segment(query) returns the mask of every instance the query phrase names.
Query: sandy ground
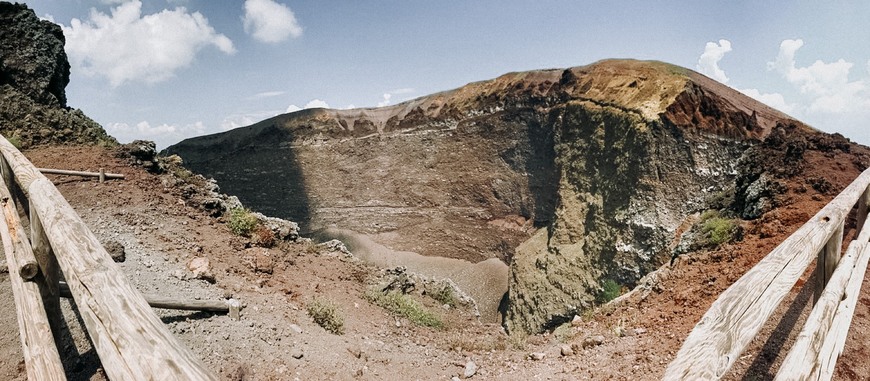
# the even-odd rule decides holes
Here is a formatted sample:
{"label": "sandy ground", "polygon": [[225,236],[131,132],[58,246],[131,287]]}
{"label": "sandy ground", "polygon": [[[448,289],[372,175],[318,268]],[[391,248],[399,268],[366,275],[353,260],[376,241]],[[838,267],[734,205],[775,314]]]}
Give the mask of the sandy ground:
{"label": "sandy ground", "polygon": [[[418,299],[447,322],[444,329],[419,327],[368,302],[364,295],[379,273],[379,269],[308,242],[286,243],[270,249],[251,247],[245,239],[233,235],[222,221],[186,205],[183,196],[167,177],[148,174],[97,148],[40,148],[26,153],[37,166],[90,171],[101,167],[127,175],[127,180],[99,183],[94,180],[57,176],[52,180],[102,241],[116,240],[126,248],[125,274],[143,293],[187,299],[221,300],[232,296],[246,304],[239,322],[220,314],[155,310],[171,330],[224,380],[329,380],[333,379],[412,380],[448,380],[474,367],[473,380],[658,380],[696,322],[718,295],[837,193],[791,192],[789,202],[768,218],[745,223],[746,237],[739,243],[683,257],[662,271],[656,290],[643,297],[633,297],[584,316],[575,324],[550,333],[522,338],[509,338],[498,324],[486,324],[464,308],[445,309],[427,297]],[[803,324],[811,299],[812,274],[809,270],[726,379],[770,380],[790,343]],[[870,339],[870,300],[866,281],[844,354],[839,363],[835,379],[864,380],[870,376],[865,343]],[[6,312],[0,316],[0,379],[25,379],[8,275],[0,273],[0,300]],[[68,329],[62,349],[70,379],[105,379],[102,370],[71,308],[66,311]],[[335,301],[344,320],[345,334],[333,335],[312,322],[305,309],[314,299]],[[851,166],[809,165],[811,175],[825,175],[838,190],[858,174]],[[216,283],[191,278],[185,264],[195,256],[209,259]],[[765,225],[774,234],[764,239],[755,232]],[[810,157],[811,162],[838,162],[834,160]],[[535,361],[532,354],[544,355]]]}

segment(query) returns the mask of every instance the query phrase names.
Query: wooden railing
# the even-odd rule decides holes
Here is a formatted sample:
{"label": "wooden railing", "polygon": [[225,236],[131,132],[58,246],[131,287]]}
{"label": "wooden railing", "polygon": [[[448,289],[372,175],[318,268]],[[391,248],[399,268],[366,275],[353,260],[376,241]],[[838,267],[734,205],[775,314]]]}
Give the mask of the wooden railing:
{"label": "wooden railing", "polygon": [[[61,317],[59,307],[59,279],[62,272],[95,349],[109,378],[115,380],[211,380],[216,378],[194,354],[172,335],[153,311],[144,297],[130,283],[94,235],[50,181],[44,176],[5,138],[0,137],[0,201],[5,217],[0,219],[0,234],[6,255],[15,301],[28,378],[32,380],[64,380],[65,376],[52,332],[57,335]],[[30,234],[29,239],[19,220],[15,199],[22,203],[21,207],[29,212]]]}
{"label": "wooden railing", "polygon": [[[816,259],[816,303],[794,345],[783,362],[777,375],[777,380],[827,380],[831,378],[836,361],[843,348],[870,255],[870,228],[864,228],[870,202],[870,169],[868,169],[811,219],[720,295],[690,333],[676,357],[666,370],[664,380],[715,380],[723,377],[752,341],[813,260]],[[840,257],[845,218],[857,203],[857,232],[842,259]]]}

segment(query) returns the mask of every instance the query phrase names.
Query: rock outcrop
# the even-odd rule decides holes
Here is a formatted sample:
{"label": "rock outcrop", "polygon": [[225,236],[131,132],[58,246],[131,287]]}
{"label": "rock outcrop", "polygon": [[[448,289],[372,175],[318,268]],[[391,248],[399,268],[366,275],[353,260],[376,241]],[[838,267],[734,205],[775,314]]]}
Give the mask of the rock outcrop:
{"label": "rock outcrop", "polygon": [[278,116],[248,127],[184,141],[166,151],[182,156],[187,167],[217,179],[223,189],[259,211],[300,221],[308,231],[331,226],[356,231],[394,249],[478,261],[495,257],[510,263],[510,288],[502,308],[509,331],[538,332],[564,322],[600,298],[605,282],[631,288],[640,278],[670,260],[682,226],[693,214],[716,206],[734,210],[745,218],[755,218],[777,203],[777,180],[772,171],[752,171],[767,139],[780,139],[786,129],[795,136],[826,136],[779,112],[692,71],[655,61],[609,60],[582,67],[507,74],[496,79],[378,109],[335,110],[315,109]]}
{"label": "rock outcrop", "polygon": [[79,110],[67,107],[65,88],[69,82],[70,68],[64,49],[65,40],[61,28],[56,24],[40,19],[26,5],[0,2],[0,132],[11,141],[23,147],[45,143],[116,144],[115,139],[107,135],[101,126],[86,116]]}

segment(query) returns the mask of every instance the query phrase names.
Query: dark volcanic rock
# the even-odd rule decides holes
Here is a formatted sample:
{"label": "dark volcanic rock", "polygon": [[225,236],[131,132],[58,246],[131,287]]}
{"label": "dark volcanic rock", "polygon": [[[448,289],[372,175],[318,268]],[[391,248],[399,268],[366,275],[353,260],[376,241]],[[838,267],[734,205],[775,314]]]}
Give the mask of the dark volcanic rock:
{"label": "dark volcanic rock", "polygon": [[44,105],[62,107],[66,106],[65,86],[69,83],[70,67],[64,49],[65,39],[60,26],[37,18],[34,12],[22,4],[13,4],[0,2],[0,50],[2,57],[0,64],[0,85],[9,85],[31,98],[34,102]]}
{"label": "dark volcanic rock", "polygon": [[16,144],[24,147],[44,143],[116,144],[115,140],[106,134],[102,127],[79,111],[67,107],[65,88],[69,81],[70,67],[64,49],[65,38],[59,25],[40,19],[26,5],[0,2],[0,132]]}

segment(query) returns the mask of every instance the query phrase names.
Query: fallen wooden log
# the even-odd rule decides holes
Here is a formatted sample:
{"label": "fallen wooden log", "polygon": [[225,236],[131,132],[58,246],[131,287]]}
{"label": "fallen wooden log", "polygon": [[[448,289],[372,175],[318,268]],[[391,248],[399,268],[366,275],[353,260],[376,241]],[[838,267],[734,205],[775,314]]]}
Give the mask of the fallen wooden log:
{"label": "fallen wooden log", "polygon": [[[153,308],[158,308],[180,310],[219,312],[229,312],[231,301],[188,300],[181,300],[169,298],[144,295],[146,302]],[[64,282],[59,282],[59,290],[60,296],[66,298],[73,298],[68,285]]]}

